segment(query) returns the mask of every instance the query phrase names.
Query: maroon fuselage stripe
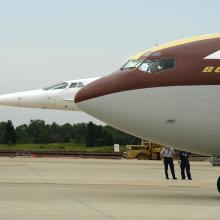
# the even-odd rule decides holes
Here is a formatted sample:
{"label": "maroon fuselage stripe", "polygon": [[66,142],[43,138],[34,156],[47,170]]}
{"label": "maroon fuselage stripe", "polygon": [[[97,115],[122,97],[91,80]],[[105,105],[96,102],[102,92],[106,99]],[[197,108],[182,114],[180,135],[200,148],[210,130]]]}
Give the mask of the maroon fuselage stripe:
{"label": "maroon fuselage stripe", "polygon": [[178,86],[201,85],[220,85],[220,73],[210,72],[212,73],[204,73],[203,69],[208,66],[216,68],[220,66],[220,60],[214,59],[203,59],[207,56],[219,50],[220,50],[220,38],[214,38],[216,39],[211,39],[199,41],[161,50],[159,56],[155,57],[151,54],[148,56],[139,58],[142,60],[145,59],[155,59],[171,58],[176,59],[176,67],[171,69],[155,73],[148,73],[135,69],[119,70],[110,75],[97,80],[89,84],[83,88],[76,94],[75,99],[76,103],[90,99],[114,93],[131,90],[157,87]]}

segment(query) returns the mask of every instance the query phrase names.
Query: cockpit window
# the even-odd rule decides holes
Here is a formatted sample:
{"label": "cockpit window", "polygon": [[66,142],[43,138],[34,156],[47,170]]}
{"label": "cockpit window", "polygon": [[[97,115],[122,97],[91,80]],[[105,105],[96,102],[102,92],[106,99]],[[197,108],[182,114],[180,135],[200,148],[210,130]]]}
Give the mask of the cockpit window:
{"label": "cockpit window", "polygon": [[146,60],[142,63],[138,69],[145,72],[150,73],[160,72],[161,71],[173,68],[176,66],[176,60],[174,59],[148,59]]}
{"label": "cockpit window", "polygon": [[160,59],[158,65],[160,71],[170,69],[175,67],[176,65],[176,60],[174,59]]}
{"label": "cockpit window", "polygon": [[156,72],[157,62],[159,61],[155,60],[151,59],[153,60],[145,60],[139,68],[139,70],[141,70],[145,72],[152,73],[152,72]]}
{"label": "cockpit window", "polygon": [[80,88],[84,86],[85,85],[81,82],[75,82],[71,84],[69,88]]}
{"label": "cockpit window", "polygon": [[62,89],[66,88],[68,85],[68,83],[66,82],[62,82],[64,83],[61,83],[51,86],[45,88],[42,90],[49,90]]}
{"label": "cockpit window", "polygon": [[137,67],[144,61],[138,60],[130,60],[124,64],[121,68],[121,70],[128,69],[138,68]]}
{"label": "cockpit window", "polygon": [[85,85],[81,82],[78,82],[78,88],[80,88],[84,86]]}
{"label": "cockpit window", "polygon": [[75,82],[71,84],[69,88],[76,88],[77,86],[77,82]]}

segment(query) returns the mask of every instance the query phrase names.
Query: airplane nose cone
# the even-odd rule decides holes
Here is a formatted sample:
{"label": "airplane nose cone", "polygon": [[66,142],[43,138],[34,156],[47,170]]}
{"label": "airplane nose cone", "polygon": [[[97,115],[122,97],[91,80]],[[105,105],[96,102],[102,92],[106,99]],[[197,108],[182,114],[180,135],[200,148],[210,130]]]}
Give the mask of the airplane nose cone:
{"label": "airplane nose cone", "polygon": [[128,90],[133,87],[131,86],[135,80],[134,75],[132,71],[120,71],[114,73],[110,75],[99,79],[89,84],[81,89],[76,95],[74,100],[78,107],[85,112],[107,123],[109,123],[111,120],[113,108],[118,107],[114,105],[112,97],[117,93]]}
{"label": "airplane nose cone", "polygon": [[135,72],[127,70],[129,71],[119,71],[112,74],[108,76],[103,77],[89,84],[81,89],[80,90],[76,95],[74,101],[75,99],[75,103],[78,103],[99,97],[112,94],[118,92],[126,91],[127,90],[134,89],[133,84],[140,78],[134,77],[134,73]]}
{"label": "airplane nose cone", "polygon": [[76,104],[79,109],[84,111],[85,112],[98,119],[109,124],[110,123],[111,111],[111,95],[106,95],[108,96],[95,97],[97,98],[90,99],[85,101],[79,102]]}
{"label": "airplane nose cone", "polygon": [[79,91],[76,95],[74,100],[77,106],[83,111],[103,121],[104,122],[109,123],[111,116],[111,103],[112,83],[109,82],[113,80],[108,77],[104,77],[102,78],[97,80],[91,83],[79,90]]}
{"label": "airplane nose cone", "polygon": [[0,95],[0,105],[13,106],[18,106],[19,102],[18,95],[18,93],[14,93],[10,94]]}
{"label": "airplane nose cone", "polygon": [[12,106],[19,107],[24,107],[39,108],[43,108],[45,107],[46,99],[46,92],[42,90],[34,90],[32,91],[20,92],[2,95],[0,95],[0,105]]}
{"label": "airplane nose cone", "polygon": [[19,92],[18,95],[19,103],[19,107],[37,108],[45,108],[46,102],[46,91],[42,90],[31,90],[33,91]]}

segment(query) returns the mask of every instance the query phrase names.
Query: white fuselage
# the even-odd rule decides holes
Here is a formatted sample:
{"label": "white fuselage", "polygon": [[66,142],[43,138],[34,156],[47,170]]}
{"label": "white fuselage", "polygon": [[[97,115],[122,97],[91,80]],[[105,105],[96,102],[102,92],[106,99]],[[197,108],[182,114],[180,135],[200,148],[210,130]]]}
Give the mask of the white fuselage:
{"label": "white fuselage", "polygon": [[220,86],[216,85],[208,86],[183,86],[161,87],[133,90],[115,93],[91,99],[77,103],[80,109],[101,120],[119,129],[136,136],[144,139],[148,139],[157,143],[173,146],[177,148],[208,155],[220,155],[220,95]]}
{"label": "white fuselage", "polygon": [[[79,110],[74,101],[74,98],[77,92],[84,86],[99,78],[87,78],[85,79],[71,80],[63,82],[59,84],[43,89],[34,90],[14,93],[2,95],[0,95],[0,105],[12,106],[19,107],[36,108],[49,109],[60,110],[79,111]],[[65,88],[61,87],[63,83],[65,86]]]}
{"label": "white fuselage", "polygon": [[17,93],[18,99],[18,107],[38,108],[49,109],[63,110],[78,111],[78,109],[74,102],[74,98],[75,94],[79,91],[80,88],[64,88],[66,89],[58,90],[43,90],[43,89]]}

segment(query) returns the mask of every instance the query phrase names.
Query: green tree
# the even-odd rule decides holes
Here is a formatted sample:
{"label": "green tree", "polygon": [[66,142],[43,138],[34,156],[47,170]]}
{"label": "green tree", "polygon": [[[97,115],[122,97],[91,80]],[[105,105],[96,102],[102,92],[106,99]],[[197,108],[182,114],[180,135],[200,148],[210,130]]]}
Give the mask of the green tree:
{"label": "green tree", "polygon": [[65,124],[61,126],[61,136],[63,140],[64,143],[66,143],[70,141],[71,137],[72,125],[69,123],[65,123]]}
{"label": "green tree", "polygon": [[31,139],[32,139],[32,143],[42,143],[41,137],[42,139],[41,133],[42,135],[42,130],[44,129],[45,125],[45,121],[41,120],[31,120],[29,125],[28,128],[28,134]]}
{"label": "green tree", "polygon": [[91,147],[93,147],[95,144],[95,127],[93,123],[91,122],[89,122],[87,126],[86,141],[86,146]]}
{"label": "green tree", "polygon": [[31,143],[31,140],[28,134],[28,126],[26,124],[22,124],[24,125],[21,125],[17,127],[16,127],[15,131],[17,139],[17,143]]}
{"label": "green tree", "polygon": [[0,143],[3,144],[4,143],[4,139],[6,127],[7,123],[5,122],[0,122]]}
{"label": "green tree", "polygon": [[14,126],[13,127],[12,121],[8,120],[5,128],[4,139],[4,144],[16,144],[17,142],[15,131]]}
{"label": "green tree", "polygon": [[73,124],[67,123],[63,125],[59,125],[55,122],[51,124],[45,124],[45,121],[41,120],[31,120],[28,125],[24,124],[17,127],[14,135],[14,127],[11,121],[5,122],[0,122],[0,143],[16,143],[16,138],[18,143],[64,143],[72,142],[84,144],[91,147],[94,146],[111,146],[115,143],[123,145],[128,144],[140,144],[140,139],[120,131],[109,126],[97,125],[91,122],[87,123],[89,124],[83,123]]}
{"label": "green tree", "polygon": [[52,143],[62,143],[63,139],[61,137],[61,126],[54,122],[50,125],[49,126],[49,132],[50,138]]}
{"label": "green tree", "polygon": [[39,142],[39,143],[46,144],[51,143],[51,140],[47,126],[43,127],[45,128],[40,129],[39,138],[38,136]]}
{"label": "green tree", "polygon": [[78,123],[74,125],[73,126],[73,133],[75,142],[79,143],[83,143],[86,144],[87,128],[87,124],[85,123]]}

